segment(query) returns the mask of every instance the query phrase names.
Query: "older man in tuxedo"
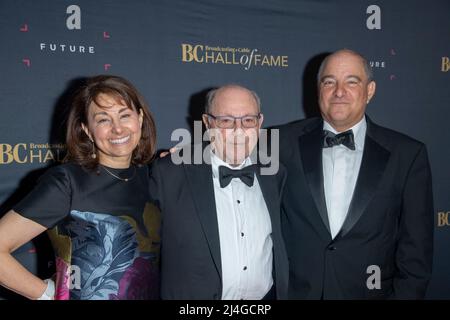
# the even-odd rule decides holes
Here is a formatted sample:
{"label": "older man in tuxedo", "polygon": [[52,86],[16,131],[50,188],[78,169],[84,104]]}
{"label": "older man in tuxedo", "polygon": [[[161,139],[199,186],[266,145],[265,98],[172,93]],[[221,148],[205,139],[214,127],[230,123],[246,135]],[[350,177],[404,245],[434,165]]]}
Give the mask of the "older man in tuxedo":
{"label": "older man in tuxedo", "polygon": [[161,231],[161,298],[166,299],[287,299],[288,266],[287,257],[281,231],[280,208],[281,194],[286,175],[282,167],[275,175],[261,175],[261,166],[250,157],[250,153],[254,150],[263,119],[258,96],[252,91],[237,85],[227,85],[209,92],[203,121],[211,137],[211,143],[206,151],[202,145],[194,146],[206,157],[201,164],[189,163],[175,164],[169,156],[159,159],[153,164],[150,193],[161,211],[162,220]]}
{"label": "older man in tuxedo", "polygon": [[318,73],[319,104],[322,117],[303,120],[280,127],[280,160],[286,166],[288,173],[282,204],[283,229],[290,266],[289,297],[295,299],[419,299],[424,297],[431,276],[433,249],[433,204],[431,176],[427,153],[424,144],[405,135],[375,124],[365,114],[366,106],[375,94],[376,85],[372,78],[372,71],[366,60],[359,54],[350,50],[340,50],[325,58]]}

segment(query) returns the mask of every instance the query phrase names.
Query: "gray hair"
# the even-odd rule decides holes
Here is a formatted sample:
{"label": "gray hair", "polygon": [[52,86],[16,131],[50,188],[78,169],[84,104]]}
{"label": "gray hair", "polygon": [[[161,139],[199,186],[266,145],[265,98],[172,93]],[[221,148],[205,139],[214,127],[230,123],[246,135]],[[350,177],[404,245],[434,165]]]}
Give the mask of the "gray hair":
{"label": "gray hair", "polygon": [[369,82],[374,80],[373,79],[373,71],[371,67],[366,58],[357,52],[354,51],[349,49],[341,49],[330,54],[323,60],[319,68],[317,76],[317,83],[320,84],[321,77],[325,67],[328,62],[329,59],[337,54],[345,52],[356,56],[360,58],[366,75]]}
{"label": "gray hair", "polygon": [[258,111],[259,113],[261,110],[261,104],[260,99],[256,92],[253,91],[243,86],[235,84],[228,84],[211,90],[207,93],[206,97],[205,112],[206,114],[210,114],[211,111],[214,104],[217,93],[223,90],[231,88],[237,88],[242,89],[249,92],[253,97],[254,98],[257,105]]}

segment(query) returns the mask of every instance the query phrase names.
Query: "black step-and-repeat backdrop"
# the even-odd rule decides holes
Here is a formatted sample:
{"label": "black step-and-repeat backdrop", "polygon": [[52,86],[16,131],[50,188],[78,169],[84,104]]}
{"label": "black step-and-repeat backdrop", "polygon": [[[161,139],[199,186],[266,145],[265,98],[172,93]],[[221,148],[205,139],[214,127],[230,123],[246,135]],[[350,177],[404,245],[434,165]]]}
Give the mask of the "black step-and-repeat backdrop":
{"label": "black step-and-repeat backdrop", "polygon": [[[325,53],[341,48],[355,49],[365,55],[373,66],[378,91],[368,107],[368,113],[375,122],[403,132],[427,144],[433,173],[435,202],[435,253],[433,278],[428,293],[429,298],[450,298],[450,196],[450,146],[449,142],[450,92],[450,0],[418,0],[402,1],[380,0],[317,1],[305,0],[232,0],[228,1],[140,0],[121,1],[101,0],[49,1],[1,0],[0,7],[0,215],[4,213],[27,192],[45,168],[60,160],[64,153],[64,121],[71,92],[87,76],[104,73],[124,76],[134,83],[147,99],[157,122],[159,149],[172,146],[171,133],[176,128],[192,128],[192,120],[199,120],[205,92],[212,87],[231,82],[245,85],[255,90],[261,97],[266,126],[280,124],[317,114],[315,75],[319,64]],[[42,237],[18,249],[15,255],[31,270],[41,275],[51,272],[52,260],[46,239]],[[0,296],[14,298],[3,289]]]}

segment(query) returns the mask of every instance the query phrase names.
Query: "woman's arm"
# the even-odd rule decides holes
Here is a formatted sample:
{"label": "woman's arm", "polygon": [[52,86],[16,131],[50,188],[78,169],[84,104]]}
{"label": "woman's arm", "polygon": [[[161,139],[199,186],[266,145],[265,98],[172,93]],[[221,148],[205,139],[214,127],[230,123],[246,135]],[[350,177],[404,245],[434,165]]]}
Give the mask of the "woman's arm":
{"label": "woman's arm", "polygon": [[36,299],[40,297],[46,289],[47,285],[44,281],[35,276],[20,264],[11,254],[15,250],[27,242],[31,240],[46,230],[45,227],[29,219],[23,217],[11,209],[0,221],[0,284],[9,289],[30,299]]}

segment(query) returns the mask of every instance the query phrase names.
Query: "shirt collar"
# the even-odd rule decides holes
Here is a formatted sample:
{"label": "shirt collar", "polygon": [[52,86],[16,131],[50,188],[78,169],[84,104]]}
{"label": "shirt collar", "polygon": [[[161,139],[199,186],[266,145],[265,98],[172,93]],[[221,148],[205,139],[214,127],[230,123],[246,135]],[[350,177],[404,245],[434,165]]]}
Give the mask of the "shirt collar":
{"label": "shirt collar", "polygon": [[[364,146],[364,142],[367,129],[367,123],[365,115],[364,115],[362,119],[356,124],[349,129],[347,130],[352,130],[354,135],[355,146],[356,150],[363,150]],[[332,132],[335,134],[340,133],[336,131],[328,122],[324,120],[323,127],[324,130],[327,130]]]}
{"label": "shirt collar", "polygon": [[219,176],[218,171],[219,166],[225,166],[231,169],[236,170],[241,169],[252,164],[250,157],[248,157],[239,165],[234,167],[227,163],[221,159],[212,151],[210,151],[211,153],[211,163],[213,176],[214,178],[218,178]]}

